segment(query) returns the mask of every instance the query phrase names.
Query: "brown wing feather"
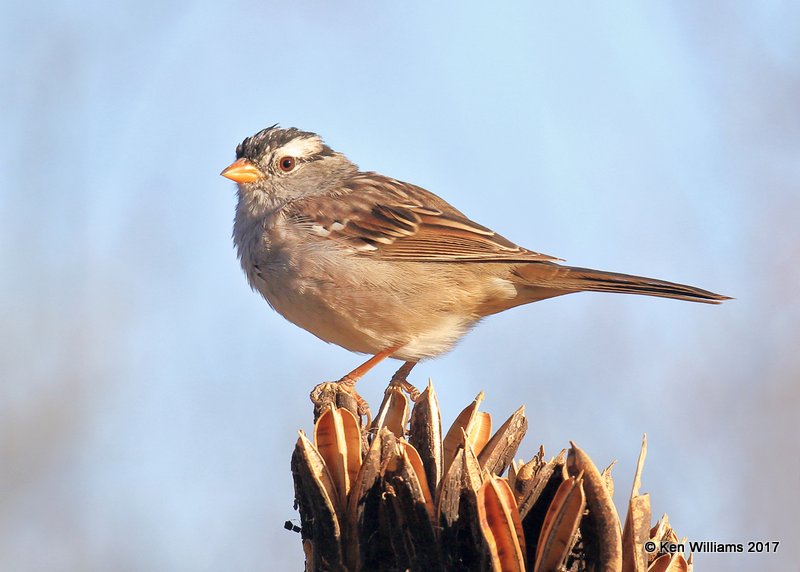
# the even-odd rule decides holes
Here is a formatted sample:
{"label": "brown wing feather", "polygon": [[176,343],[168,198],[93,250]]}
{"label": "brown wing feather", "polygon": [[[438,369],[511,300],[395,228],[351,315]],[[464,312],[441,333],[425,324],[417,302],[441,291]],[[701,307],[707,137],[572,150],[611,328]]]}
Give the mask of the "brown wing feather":
{"label": "brown wing feather", "polygon": [[[294,223],[307,226],[309,232],[327,240],[335,240],[361,254],[387,260],[446,262],[455,261],[510,261],[527,262],[560,259],[522,248],[491,230],[472,221],[442,199],[422,188],[373,173],[360,173],[334,194],[301,199],[288,204],[285,211]],[[343,195],[347,195],[347,201],[342,200]]]}

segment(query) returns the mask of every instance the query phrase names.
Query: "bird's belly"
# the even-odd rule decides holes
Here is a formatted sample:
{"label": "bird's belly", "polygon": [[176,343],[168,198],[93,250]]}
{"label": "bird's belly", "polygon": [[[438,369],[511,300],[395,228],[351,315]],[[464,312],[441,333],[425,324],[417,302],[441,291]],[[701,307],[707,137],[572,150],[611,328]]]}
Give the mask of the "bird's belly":
{"label": "bird's belly", "polygon": [[450,350],[478,319],[474,316],[433,304],[423,296],[387,287],[369,287],[364,284],[349,284],[342,280],[329,280],[314,274],[304,273],[281,267],[272,269],[252,281],[271,306],[289,321],[325,341],[355,352],[375,354],[391,347],[399,348],[392,357],[414,361],[439,355]]}
{"label": "bird's belly", "polygon": [[443,354],[452,349],[459,339],[465,335],[477,320],[466,319],[462,316],[453,314],[441,316],[433,320],[425,327],[415,332],[395,355],[399,358],[414,361]]}
{"label": "bird's belly", "polygon": [[278,289],[274,287],[275,282],[268,278],[256,286],[272,308],[289,321],[328,343],[333,343],[351,351],[363,353],[377,353],[384,348],[358,328],[354,322],[333,307],[328,300],[323,300],[313,288],[303,284],[304,280],[293,280],[289,289],[284,282]]}

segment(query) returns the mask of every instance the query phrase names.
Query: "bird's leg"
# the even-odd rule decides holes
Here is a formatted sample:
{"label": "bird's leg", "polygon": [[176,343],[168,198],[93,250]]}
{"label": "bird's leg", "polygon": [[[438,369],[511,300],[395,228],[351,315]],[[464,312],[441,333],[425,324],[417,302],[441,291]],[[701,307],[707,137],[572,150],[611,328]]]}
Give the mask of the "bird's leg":
{"label": "bird's leg", "polygon": [[407,381],[407,376],[413,368],[418,362],[414,361],[406,361],[395,373],[392,377],[387,390],[395,387],[399,387],[407,393],[412,401],[412,402],[416,402],[420,395],[420,393],[414,385]]}
{"label": "bird's leg", "polygon": [[371,416],[367,402],[356,392],[355,387],[356,382],[375,366],[396,351],[398,347],[393,347],[380,352],[372,357],[336,382],[327,382],[317,385],[312,391],[310,397],[315,406],[315,419],[324,409],[328,403],[336,403],[335,394],[340,391],[346,393],[355,400],[358,414],[368,416],[367,427],[371,422]]}
{"label": "bird's leg", "polygon": [[365,374],[379,363],[388,357],[398,349],[397,347],[392,347],[377,354],[341,378],[338,383],[343,383],[354,387],[356,382]]}

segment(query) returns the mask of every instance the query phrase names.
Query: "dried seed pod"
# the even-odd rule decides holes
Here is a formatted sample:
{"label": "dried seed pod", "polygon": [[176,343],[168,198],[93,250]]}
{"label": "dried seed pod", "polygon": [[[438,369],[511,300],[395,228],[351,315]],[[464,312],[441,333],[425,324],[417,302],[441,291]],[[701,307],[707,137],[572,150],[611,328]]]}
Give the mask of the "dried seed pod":
{"label": "dried seed pod", "polygon": [[427,387],[416,401],[411,414],[409,442],[419,454],[424,467],[427,481],[432,492],[436,490],[442,477],[443,471],[443,454],[441,418],[438,401],[432,383]]}
{"label": "dried seed pod", "polygon": [[376,434],[363,460],[358,474],[352,484],[346,512],[349,530],[357,530],[357,522],[361,519],[363,510],[363,502],[369,492],[375,485],[380,477],[381,471],[381,450],[383,446],[383,431]]}
{"label": "dried seed pod", "polygon": [[419,461],[419,456],[409,444],[396,440],[396,454],[388,464],[382,476],[383,484],[383,499],[386,510],[386,525],[389,530],[396,563],[399,569],[425,570],[435,570],[439,568],[439,551],[432,516],[432,504],[425,480],[424,472],[418,472],[412,457]]}
{"label": "dried seed pod", "polygon": [[409,410],[408,399],[404,391],[400,387],[390,385],[385,392],[384,397],[377,415],[372,424],[373,431],[376,432],[382,428],[385,427],[392,431],[396,437],[401,438],[405,437],[405,428],[409,418]]}
{"label": "dried seed pod", "polygon": [[677,543],[678,539],[676,534],[671,526],[669,522],[668,515],[665,513],[655,526],[650,529],[649,535],[650,539],[658,543],[665,541],[672,543]]}
{"label": "dried seed pod", "polygon": [[313,547],[313,543],[309,540],[302,540],[302,546],[305,558],[307,565],[307,569],[309,568],[313,570],[315,566],[314,552]]}
{"label": "dried seed pod", "polygon": [[658,557],[651,565],[648,569],[648,572],[689,572],[689,565],[683,555],[676,553],[674,554],[665,554]]}
{"label": "dried seed pod", "polygon": [[311,556],[310,569],[344,570],[344,563],[341,542],[342,533],[337,508],[339,497],[331,476],[321,455],[306,436],[301,432],[293,454],[291,464],[294,480],[295,496],[301,518],[301,533],[305,554]]}
{"label": "dried seed pod", "polygon": [[517,478],[518,472],[521,466],[517,461],[512,459],[509,465],[507,475],[507,479],[512,490],[515,495],[515,501],[517,497],[516,494]]}
{"label": "dried seed pod", "polygon": [[[527,430],[528,425],[523,406],[513,413],[492,437],[477,456],[482,468],[494,475],[499,475],[504,472],[513,458]],[[511,481],[512,477],[509,475]]]}
{"label": "dried seed pod", "polygon": [[521,530],[521,525],[516,505],[510,488],[504,479],[492,476],[484,481],[477,494],[477,505],[481,529],[486,543],[489,549],[490,560],[493,571],[525,571],[524,552],[524,545],[520,544]]}
{"label": "dried seed pod", "polygon": [[492,419],[490,413],[477,411],[472,419],[465,432],[467,437],[467,442],[469,443],[476,455],[479,455],[489,441],[492,433]]}
{"label": "dried seed pod", "polygon": [[353,570],[368,569],[380,569],[392,566],[394,550],[387,522],[387,504],[384,496],[383,475],[388,464],[396,464],[397,448],[396,444],[397,440],[392,432],[385,428],[375,435],[352,487],[348,501],[347,514],[347,524],[348,542],[345,543],[349,568]]}
{"label": "dried seed pod", "polygon": [[443,563],[446,569],[481,569],[487,556],[478,518],[477,499],[477,491],[483,483],[483,475],[474,452],[468,447],[458,449],[455,458],[442,479],[439,489],[437,511],[437,521],[440,527],[439,541],[443,557]]}
{"label": "dried seed pod", "polygon": [[471,448],[461,446],[442,481],[438,497],[437,515],[439,520],[444,519],[448,526],[458,519],[459,505],[463,498],[465,490],[475,494],[484,482],[484,476],[477,459]]}
{"label": "dried seed pod", "polygon": [[298,462],[302,460],[302,465],[298,465],[298,468],[306,468],[314,481],[319,483],[319,487],[324,490],[326,498],[330,499],[331,503],[335,503],[339,500],[337,488],[324,459],[317,449],[303,432],[299,430],[293,461],[297,458]]}
{"label": "dried seed pod", "polygon": [[522,459],[513,463],[516,468],[513,478],[509,481],[519,506],[523,493],[530,485],[532,480],[543,464],[544,452],[543,446],[540,446],[539,450],[535,456],[527,463]]}
{"label": "dried seed pod", "polygon": [[546,513],[536,551],[534,572],[556,570],[563,565],[572,548],[581,519],[586,505],[585,494],[583,490],[582,475],[576,477],[569,477],[561,483]]}
{"label": "dried seed pod", "polygon": [[601,572],[617,572],[621,570],[622,564],[621,534],[618,516],[604,479],[586,453],[576,446],[573,441],[567,460],[567,468],[570,475],[575,476],[583,473],[588,514],[581,523],[581,534],[589,559],[594,562],[597,570]]}
{"label": "dried seed pod", "polygon": [[332,405],[337,408],[341,408],[349,410],[355,416],[360,419],[360,413],[365,413],[369,418],[369,411],[359,411],[359,405],[358,401],[353,393],[346,390],[343,384],[336,382],[325,382],[317,385],[312,391],[310,395],[311,400],[314,405],[314,423]]}
{"label": "dried seed pod", "polygon": [[543,462],[543,448],[538,455],[520,469],[515,483],[517,491],[516,495],[521,517],[525,519],[534,506],[539,504],[540,497],[544,496],[546,500],[539,524],[543,521],[544,513],[560,483],[564,480],[562,472],[565,462],[566,450],[562,450],[559,455],[547,462]]}
{"label": "dried seed pod", "polygon": [[512,519],[520,547],[524,556],[526,549],[525,537],[516,501],[509,485],[508,480],[504,478],[486,474],[486,479],[493,478],[498,479],[502,482],[502,486],[498,485],[497,489],[503,498],[504,505],[509,507],[512,512]]}
{"label": "dried seed pod", "polygon": [[397,440],[403,452],[404,460],[409,466],[413,475],[413,479],[418,482],[422,494],[424,498],[425,505],[431,519],[433,521],[435,507],[431,491],[421,457],[414,447],[409,443],[403,440]]}
{"label": "dried seed pod", "polygon": [[[647,443],[643,442],[627,512],[624,536],[611,501],[614,487],[610,466],[600,473],[585,453],[573,444],[566,464],[564,451],[546,463],[542,447],[529,463],[511,460],[527,427],[523,407],[512,414],[490,439],[491,417],[478,410],[483,394],[461,412],[443,440],[437,398],[430,384],[411,411],[408,442],[401,437],[406,429],[408,402],[404,394],[390,387],[372,429],[371,445],[362,437],[357,416],[327,404],[315,426],[316,447],[301,433],[291,460],[307,570],[423,569],[428,570],[522,570],[527,562],[534,570],[565,570],[644,572],[692,572],[692,556],[645,554],[642,548],[647,539],[679,543],[666,515],[650,530],[649,495],[639,493]],[[509,467],[507,480],[494,476]],[[322,384],[337,389],[339,384]]]}
{"label": "dried seed pod", "polygon": [[458,512],[461,499],[461,491],[464,478],[463,473],[464,462],[463,461],[464,453],[463,448],[456,453],[456,456],[442,479],[437,501],[437,519],[445,525],[450,526],[458,520]]}
{"label": "dried seed pod", "polygon": [[651,513],[649,495],[645,493],[640,495],[641,479],[647,448],[646,434],[643,438],[641,449],[636,468],[625,524],[623,529],[622,540],[623,572],[647,572],[648,557],[644,550],[644,545],[649,539]]}
{"label": "dried seed pod", "polygon": [[345,506],[351,483],[355,480],[361,465],[361,434],[356,417],[347,409],[336,408],[331,405],[328,409],[320,415],[315,425],[315,445],[326,464],[339,493],[340,506]]}
{"label": "dried seed pod", "polygon": [[601,476],[608,491],[609,495],[613,498],[614,492],[614,483],[613,478],[611,472],[618,461],[614,460],[601,472]]}
{"label": "dried seed pod", "polygon": [[483,392],[480,392],[472,403],[465,408],[457,417],[451,426],[443,440],[443,472],[446,473],[455,456],[459,446],[464,442],[463,433],[469,435],[471,426],[475,424],[474,420],[477,416],[478,408],[484,397]]}

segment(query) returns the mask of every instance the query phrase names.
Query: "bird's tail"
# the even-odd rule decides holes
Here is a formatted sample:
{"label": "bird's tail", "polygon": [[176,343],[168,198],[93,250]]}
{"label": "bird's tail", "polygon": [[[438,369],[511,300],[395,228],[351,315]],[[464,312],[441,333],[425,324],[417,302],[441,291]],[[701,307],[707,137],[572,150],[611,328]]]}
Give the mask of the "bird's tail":
{"label": "bird's tail", "polygon": [[652,278],[584,268],[564,266],[547,262],[538,262],[518,266],[515,271],[525,285],[537,289],[544,288],[558,293],[554,295],[583,291],[636,294],[713,304],[718,304],[730,297],[692,286]]}

